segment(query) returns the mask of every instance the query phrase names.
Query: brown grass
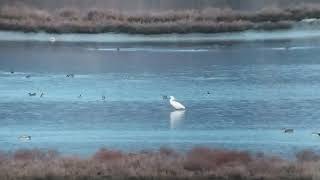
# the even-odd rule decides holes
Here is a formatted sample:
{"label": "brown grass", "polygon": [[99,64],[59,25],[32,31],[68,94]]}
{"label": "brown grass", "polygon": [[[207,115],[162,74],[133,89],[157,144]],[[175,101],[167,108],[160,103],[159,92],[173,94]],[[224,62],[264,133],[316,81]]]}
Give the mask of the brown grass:
{"label": "brown grass", "polygon": [[320,18],[320,4],[313,4],[311,5],[304,5],[297,7],[293,7],[282,9],[273,7],[265,8],[261,10],[253,12],[246,12],[229,9],[209,8],[201,10],[191,10],[171,11],[151,13],[121,13],[113,10],[96,8],[94,9],[81,10],[74,8],[64,8],[56,10],[52,12],[24,5],[8,6],[4,6],[0,7],[0,30],[10,30],[30,32],[36,32],[43,31],[51,33],[98,33],[111,32],[122,33],[145,34],[183,33],[214,33],[223,32],[242,31],[252,29],[265,30],[286,29],[291,27],[295,21],[299,21],[306,18]]}
{"label": "brown grass", "polygon": [[214,149],[202,148],[195,148],[186,153],[179,153],[171,149],[166,148],[162,148],[158,151],[144,151],[137,153],[125,153],[103,148],[90,157],[84,158],[73,156],[64,156],[60,155],[55,151],[48,151],[35,149],[31,150],[19,150],[15,152],[8,153],[0,152],[0,179],[20,180],[21,179],[49,179],[53,180],[64,179],[93,179],[97,180],[104,179],[178,179],[184,180],[201,179],[224,180],[276,180],[280,179],[287,180],[291,179],[298,180],[316,180],[320,178],[320,162],[319,155],[310,151],[304,151],[297,154],[297,160],[286,160],[276,157],[266,156],[262,154],[251,154],[247,152]]}

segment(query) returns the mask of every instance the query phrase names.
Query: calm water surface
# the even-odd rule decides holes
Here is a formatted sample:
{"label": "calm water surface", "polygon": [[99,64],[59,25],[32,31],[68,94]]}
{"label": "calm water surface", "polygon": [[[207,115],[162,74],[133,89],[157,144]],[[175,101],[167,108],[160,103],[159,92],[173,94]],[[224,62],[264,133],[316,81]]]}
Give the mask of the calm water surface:
{"label": "calm water surface", "polygon": [[[102,146],[127,151],[136,151],[144,149],[157,149],[162,146],[184,151],[196,146],[203,146],[254,151],[261,151],[274,154],[289,155],[303,149],[320,150],[320,137],[312,136],[312,132],[320,131],[320,40],[297,40],[295,41],[265,41],[240,43],[232,42],[183,44],[121,43],[117,44],[95,43],[56,43],[52,44],[43,42],[0,42],[0,146],[2,150],[12,150],[22,148],[53,148],[63,153],[89,155]],[[186,112],[174,112],[167,100],[162,100],[162,95],[173,95],[187,107]],[[21,135],[32,135],[31,142],[21,142],[17,137]],[[280,128],[295,128],[295,134],[283,134]],[[37,96],[29,98],[28,92],[36,92]],[[74,79],[65,77],[70,73],[75,73]],[[106,96],[106,101],[101,100],[102,95]],[[39,97],[43,91],[44,97]],[[120,51],[115,50],[120,46]],[[11,75],[11,70],[16,72]],[[83,98],[77,98],[81,94]]]}

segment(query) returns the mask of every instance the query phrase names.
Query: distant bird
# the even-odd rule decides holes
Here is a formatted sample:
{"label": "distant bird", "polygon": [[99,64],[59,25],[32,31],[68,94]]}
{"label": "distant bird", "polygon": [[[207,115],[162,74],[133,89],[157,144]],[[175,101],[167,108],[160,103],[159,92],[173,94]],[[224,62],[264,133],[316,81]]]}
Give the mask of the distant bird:
{"label": "distant bird", "polygon": [[103,94],[102,99],[103,102],[104,100],[105,102],[106,98]]}
{"label": "distant bird", "polygon": [[26,75],[25,78],[30,78],[32,76],[30,75]]}
{"label": "distant bird", "polygon": [[177,101],[176,100],[174,96],[170,96],[170,100],[169,101],[172,107],[177,110],[185,110],[186,109],[184,105],[183,105]]}
{"label": "distant bird", "polygon": [[56,38],[55,37],[51,37],[50,36],[49,41],[52,43],[56,42]]}
{"label": "distant bird", "polygon": [[310,23],[311,24],[319,20],[316,18],[309,18],[301,20],[301,22]]}
{"label": "distant bird", "polygon": [[166,95],[162,95],[162,99],[165,100],[169,99],[170,98]]}
{"label": "distant bird", "polygon": [[118,46],[117,51],[120,51],[120,48]]}
{"label": "distant bird", "polygon": [[9,72],[12,74],[16,73],[12,70]]}
{"label": "distant bird", "polygon": [[286,133],[293,133],[294,131],[294,129],[284,128],[282,128],[283,132]]}
{"label": "distant bird", "polygon": [[41,99],[44,95],[43,91],[40,96]]}
{"label": "distant bird", "polygon": [[28,93],[29,96],[36,96],[36,93]]}
{"label": "distant bird", "polygon": [[207,91],[208,96],[210,94],[212,93],[209,91]]}
{"label": "distant bird", "polygon": [[74,78],[75,75],[73,74],[67,74],[66,77]]}
{"label": "distant bird", "polygon": [[21,141],[30,141],[31,140],[31,136],[27,135],[22,135],[17,138]]}
{"label": "distant bird", "polygon": [[78,98],[82,98],[82,94],[81,93],[78,97]]}
{"label": "distant bird", "polygon": [[320,133],[318,132],[314,132],[311,134],[315,135],[320,136]]}

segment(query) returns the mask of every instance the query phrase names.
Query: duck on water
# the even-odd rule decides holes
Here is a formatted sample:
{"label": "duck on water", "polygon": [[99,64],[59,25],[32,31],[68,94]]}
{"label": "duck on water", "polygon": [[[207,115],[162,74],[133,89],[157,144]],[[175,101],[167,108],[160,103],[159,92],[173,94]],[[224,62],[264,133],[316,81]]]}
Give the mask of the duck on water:
{"label": "duck on water", "polygon": [[38,94],[36,93],[28,93],[28,94],[30,97],[35,96]]}
{"label": "duck on water", "polygon": [[320,136],[320,132],[314,132],[311,134],[318,136]]}
{"label": "duck on water", "polygon": [[67,74],[66,77],[74,78],[75,75],[73,74]]}
{"label": "duck on water", "polygon": [[294,131],[294,129],[288,128],[282,128],[283,132],[286,133],[293,133]]}

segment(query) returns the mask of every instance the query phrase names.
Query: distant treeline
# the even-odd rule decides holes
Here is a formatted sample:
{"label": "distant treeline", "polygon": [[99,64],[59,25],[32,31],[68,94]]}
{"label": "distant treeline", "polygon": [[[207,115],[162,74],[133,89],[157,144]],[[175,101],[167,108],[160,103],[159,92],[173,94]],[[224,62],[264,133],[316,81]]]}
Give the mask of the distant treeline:
{"label": "distant treeline", "polygon": [[157,151],[143,151],[136,153],[124,153],[120,151],[116,151],[103,148],[91,156],[85,158],[76,156],[63,156],[55,151],[49,150],[18,150],[14,152],[0,152],[0,179],[21,180],[84,180],[142,180],[166,180],[170,179],[181,180],[264,180],[316,180],[320,178],[320,173],[319,169],[320,161],[320,156],[314,152],[308,151],[303,151],[296,154],[296,159],[290,160],[285,160],[278,157],[267,156],[261,153],[254,154],[245,152],[203,148],[198,147],[193,149],[186,153],[179,153],[171,149],[163,148]]}
{"label": "distant treeline", "polygon": [[155,34],[178,33],[212,33],[229,32],[249,30],[264,30],[287,29],[291,27],[296,22],[306,18],[320,18],[320,5],[313,4],[294,7],[282,8],[271,7],[255,11],[241,11],[228,8],[208,8],[200,10],[182,10],[141,13],[135,12],[122,12],[115,10],[100,8],[90,8],[86,9],[70,8],[63,8],[50,11],[24,5],[6,6],[0,7],[0,30],[8,30],[30,32],[38,32],[42,31],[52,33],[102,33],[109,32],[139,34]]}

